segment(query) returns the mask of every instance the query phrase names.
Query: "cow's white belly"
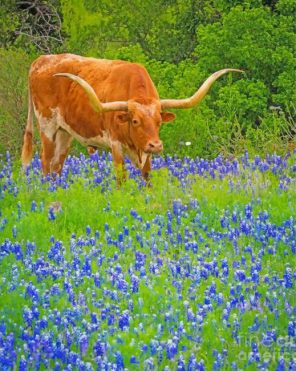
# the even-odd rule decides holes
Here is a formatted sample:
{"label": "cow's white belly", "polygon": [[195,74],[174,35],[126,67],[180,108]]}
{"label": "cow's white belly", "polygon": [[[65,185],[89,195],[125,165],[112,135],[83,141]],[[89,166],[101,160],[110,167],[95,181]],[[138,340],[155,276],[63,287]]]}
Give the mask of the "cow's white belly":
{"label": "cow's white belly", "polygon": [[105,130],[102,134],[94,137],[86,138],[80,135],[71,128],[66,122],[60,112],[59,108],[53,108],[52,111],[52,116],[49,118],[44,118],[35,108],[35,114],[38,120],[40,129],[45,136],[50,140],[53,141],[56,133],[59,128],[63,129],[67,132],[74,138],[79,141],[82,145],[87,146],[102,147],[107,148],[111,148],[113,143],[109,135]]}
{"label": "cow's white belly", "polygon": [[118,153],[127,154],[130,159],[134,165],[141,169],[142,169],[145,164],[149,154],[142,152],[139,154],[125,146],[123,147],[119,141],[113,141],[108,132],[104,131],[103,130],[102,134],[94,137],[86,138],[80,135],[71,128],[65,121],[63,117],[60,112],[59,108],[52,109],[52,116],[48,118],[43,117],[34,107],[35,114],[37,118],[41,132],[52,142],[59,128],[63,129],[67,132],[74,138],[79,141],[82,145],[87,146],[107,148],[114,148]]}

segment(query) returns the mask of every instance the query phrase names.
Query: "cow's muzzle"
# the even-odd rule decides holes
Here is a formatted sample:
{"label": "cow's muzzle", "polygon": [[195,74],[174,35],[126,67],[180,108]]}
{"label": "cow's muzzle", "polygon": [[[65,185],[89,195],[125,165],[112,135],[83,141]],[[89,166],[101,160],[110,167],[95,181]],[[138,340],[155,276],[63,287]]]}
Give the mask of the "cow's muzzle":
{"label": "cow's muzzle", "polygon": [[162,141],[158,140],[153,140],[155,141],[149,141],[146,146],[145,148],[145,152],[148,153],[160,153],[163,149],[163,145]]}

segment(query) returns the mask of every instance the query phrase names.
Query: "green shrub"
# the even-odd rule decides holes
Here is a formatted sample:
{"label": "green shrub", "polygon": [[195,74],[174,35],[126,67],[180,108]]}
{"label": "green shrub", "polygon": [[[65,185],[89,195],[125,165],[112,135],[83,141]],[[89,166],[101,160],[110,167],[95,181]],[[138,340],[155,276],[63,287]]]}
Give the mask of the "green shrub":
{"label": "green shrub", "polygon": [[26,124],[27,110],[27,99],[28,73],[30,64],[33,58],[20,49],[0,49],[0,152],[4,152],[8,150],[12,153],[19,156],[24,129]]}
{"label": "green shrub", "polygon": [[271,152],[284,153],[289,149],[296,148],[296,141],[295,130],[296,125],[291,115],[289,119],[287,119],[284,114],[283,111],[275,109],[275,112],[270,111],[262,118],[259,126],[255,128],[250,126],[247,128],[246,137],[252,144],[253,152],[262,153],[273,153]]}

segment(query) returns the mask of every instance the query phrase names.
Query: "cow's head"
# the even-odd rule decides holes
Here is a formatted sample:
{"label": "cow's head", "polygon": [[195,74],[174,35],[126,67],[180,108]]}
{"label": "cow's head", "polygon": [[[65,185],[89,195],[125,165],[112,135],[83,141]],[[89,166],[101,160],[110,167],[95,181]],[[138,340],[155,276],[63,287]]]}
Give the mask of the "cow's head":
{"label": "cow's head", "polygon": [[212,74],[201,86],[194,95],[186,99],[146,100],[134,100],[110,102],[102,103],[98,98],[92,86],[80,77],[69,73],[59,73],[54,76],[60,76],[67,77],[76,82],[82,87],[87,94],[90,102],[94,110],[100,113],[114,111],[118,111],[117,118],[121,123],[128,124],[128,129],[130,140],[137,150],[143,151],[147,153],[159,153],[163,148],[162,142],[159,138],[159,130],[162,123],[172,121],[175,117],[175,113],[165,112],[169,108],[190,108],[198,104],[206,94],[215,80],[226,73],[231,72],[244,72],[236,69],[223,69]]}
{"label": "cow's head", "polygon": [[158,153],[162,151],[163,145],[159,137],[159,131],[162,123],[169,122],[175,119],[175,114],[168,112],[162,112],[159,100],[153,99],[147,99],[143,100],[129,100],[127,106],[127,112],[119,112],[116,116],[118,122],[128,125],[128,135],[132,144],[134,145],[136,149],[148,153]]}

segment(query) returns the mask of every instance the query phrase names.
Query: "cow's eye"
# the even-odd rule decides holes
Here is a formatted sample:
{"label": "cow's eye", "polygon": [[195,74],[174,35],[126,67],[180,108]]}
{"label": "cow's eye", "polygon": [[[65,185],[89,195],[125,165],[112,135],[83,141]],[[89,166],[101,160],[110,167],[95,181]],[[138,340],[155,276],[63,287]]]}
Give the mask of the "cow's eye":
{"label": "cow's eye", "polygon": [[139,121],[137,119],[133,119],[132,122],[133,125],[135,126],[139,125]]}

